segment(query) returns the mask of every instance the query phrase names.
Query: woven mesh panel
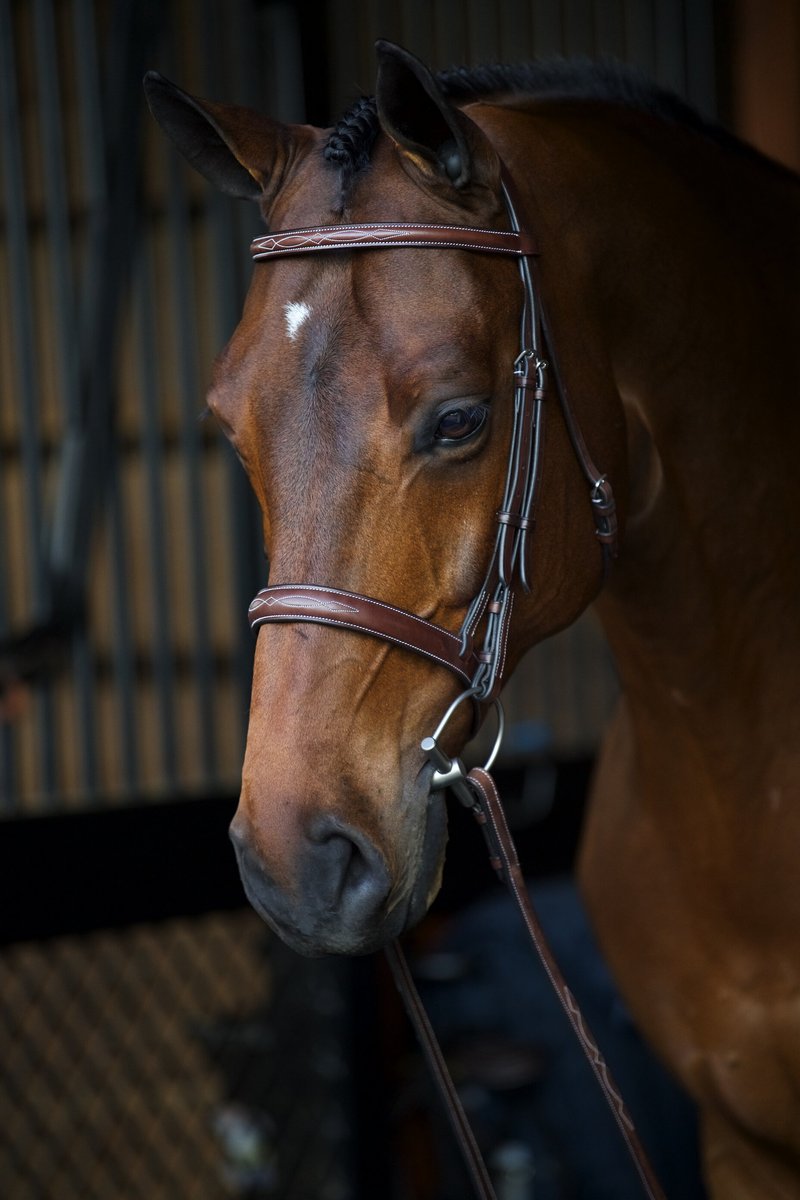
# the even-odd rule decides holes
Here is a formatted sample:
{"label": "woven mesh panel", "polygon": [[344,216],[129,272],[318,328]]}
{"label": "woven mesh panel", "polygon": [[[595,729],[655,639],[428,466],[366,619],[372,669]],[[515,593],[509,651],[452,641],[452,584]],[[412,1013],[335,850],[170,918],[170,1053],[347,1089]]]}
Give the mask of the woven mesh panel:
{"label": "woven mesh panel", "polygon": [[342,997],[335,963],[307,962],[272,944],[256,915],[245,912],[12,947],[0,959],[0,1195],[18,1200],[166,1200],[219,1200],[233,1196],[340,1200],[348,1194],[344,1091],[348,1077],[342,1050]]}

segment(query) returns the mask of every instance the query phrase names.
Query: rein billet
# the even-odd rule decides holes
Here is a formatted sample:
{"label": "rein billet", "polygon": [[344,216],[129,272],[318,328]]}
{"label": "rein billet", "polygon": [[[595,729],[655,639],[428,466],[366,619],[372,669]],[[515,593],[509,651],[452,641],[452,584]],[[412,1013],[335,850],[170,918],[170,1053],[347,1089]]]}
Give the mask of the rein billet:
{"label": "rein billet", "polygon": [[[497,790],[489,771],[500,748],[505,726],[499,695],[504,679],[507,643],[517,580],[524,592],[530,592],[529,546],[541,476],[544,416],[549,371],[570,439],[588,487],[604,578],[617,551],[617,523],[614,495],[607,477],[596,469],[576,420],[555,359],[540,296],[535,285],[537,247],[531,235],[522,229],[507,174],[502,191],[511,230],[483,229],[463,226],[379,222],[276,231],[255,239],[250,248],[254,261],[312,253],[400,248],[461,249],[516,257],[523,287],[519,353],[514,363],[514,413],[504,492],[493,549],[481,588],[470,604],[458,635],[382,600],[319,585],[281,584],[261,589],[249,608],[251,628],[270,622],[301,621],[329,625],[375,636],[414,652],[454,672],[465,686],[448,708],[432,735],[421,740],[421,748],[433,766],[431,790],[451,789],[476,818],[484,833],[492,865],[509,888],[533,945],[606,1100],[649,1200],[665,1200],[617,1087],[550,950],[531,903]],[[489,1176],[398,941],[385,950],[395,979],[441,1094],[477,1195],[483,1200],[497,1200]],[[450,758],[438,742],[455,711],[468,699],[477,707],[493,704],[497,717],[497,735],[485,766],[468,771],[458,757]],[[476,636],[483,623],[482,644],[476,649]]]}

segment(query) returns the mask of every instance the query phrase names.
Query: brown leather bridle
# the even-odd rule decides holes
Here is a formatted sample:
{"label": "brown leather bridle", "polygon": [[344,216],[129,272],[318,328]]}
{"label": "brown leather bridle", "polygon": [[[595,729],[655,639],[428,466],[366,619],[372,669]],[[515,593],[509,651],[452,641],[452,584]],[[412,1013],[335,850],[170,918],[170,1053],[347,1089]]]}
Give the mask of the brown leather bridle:
{"label": "brown leather bridle", "polygon": [[[549,341],[545,316],[534,284],[536,245],[531,235],[522,231],[507,182],[503,189],[511,230],[501,230],[445,225],[393,223],[364,223],[279,231],[254,239],[250,249],[255,262],[302,254],[406,247],[467,250],[511,256],[518,261],[524,296],[521,318],[521,350],[514,363],[514,417],[503,502],[498,512],[495,543],[482,586],[471,603],[458,635],[418,616],[374,598],[314,584],[282,584],[261,589],[249,608],[251,628],[270,622],[303,621],[351,629],[378,637],[417,653],[453,671],[479,701],[495,700],[504,682],[505,656],[516,579],[525,592],[530,591],[529,546],[540,480],[547,373],[549,368],[572,445],[588,485],[597,536],[601,545],[604,575],[617,551],[617,523],[612,486],[592,460],[576,420]],[[482,646],[476,649],[476,634],[485,616]]]}
{"label": "brown leather bridle", "polygon": [[[520,351],[514,363],[514,416],[503,499],[497,518],[495,542],[483,582],[457,634],[385,601],[318,584],[278,584],[261,589],[249,607],[252,630],[271,622],[302,621],[337,627],[374,636],[416,653],[454,673],[466,687],[448,708],[434,734],[420,745],[434,766],[431,790],[451,788],[482,825],[492,864],[511,890],[526,929],[611,1110],[649,1200],[665,1199],[605,1062],[552,955],[531,904],[494,782],[488,773],[503,736],[503,715],[498,696],[504,681],[506,650],[516,583],[530,592],[529,549],[541,476],[545,403],[549,370],[575,455],[587,482],[604,578],[617,551],[617,521],[613,491],[607,478],[594,465],[574,414],[553,350],[536,278],[537,243],[521,226],[507,173],[502,191],[511,227],[510,231],[435,224],[383,223],[349,224],[277,231],[255,239],[250,248],[256,262],[293,255],[407,247],[462,250],[511,256],[518,262],[523,288]],[[386,951],[399,988],[445,1102],[479,1198],[495,1200],[494,1190],[399,944],[394,942]],[[459,759],[450,759],[437,743],[454,710],[468,698],[477,705],[493,702],[498,713],[498,736],[486,767],[467,771]],[[481,626],[483,630],[480,648],[476,644]]]}

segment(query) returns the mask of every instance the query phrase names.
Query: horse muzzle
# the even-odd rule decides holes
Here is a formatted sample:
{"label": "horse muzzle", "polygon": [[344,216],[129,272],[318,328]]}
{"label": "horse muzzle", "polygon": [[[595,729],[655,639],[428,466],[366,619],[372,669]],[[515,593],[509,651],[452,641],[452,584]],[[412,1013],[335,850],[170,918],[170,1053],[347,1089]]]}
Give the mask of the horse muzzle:
{"label": "horse muzzle", "polygon": [[440,793],[429,797],[415,867],[406,886],[392,874],[387,857],[368,834],[328,812],[317,814],[295,841],[290,855],[281,864],[281,879],[271,868],[246,817],[238,813],[229,829],[245,894],[255,910],[289,947],[305,955],[340,954],[363,954],[376,950],[422,918],[439,886],[446,836],[446,810]]}

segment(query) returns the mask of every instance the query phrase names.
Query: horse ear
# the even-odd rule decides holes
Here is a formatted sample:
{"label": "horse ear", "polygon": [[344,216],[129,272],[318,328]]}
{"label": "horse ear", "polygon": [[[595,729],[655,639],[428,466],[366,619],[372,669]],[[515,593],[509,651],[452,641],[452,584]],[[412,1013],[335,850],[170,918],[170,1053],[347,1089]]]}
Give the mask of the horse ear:
{"label": "horse ear", "polygon": [[272,120],[249,108],[214,103],[191,96],[154,70],[145,75],[144,88],[151,111],[162,128],[190,164],[220,190],[238,198],[268,201],[278,189],[302,137],[302,127],[288,126]]}
{"label": "horse ear", "polygon": [[499,175],[499,161],[484,135],[468,117],[448,102],[428,68],[411,53],[389,42],[379,40],[376,45],[379,66],[376,89],[377,112],[383,129],[405,154],[407,162],[431,183],[445,181],[462,190],[471,184],[496,186]]}

